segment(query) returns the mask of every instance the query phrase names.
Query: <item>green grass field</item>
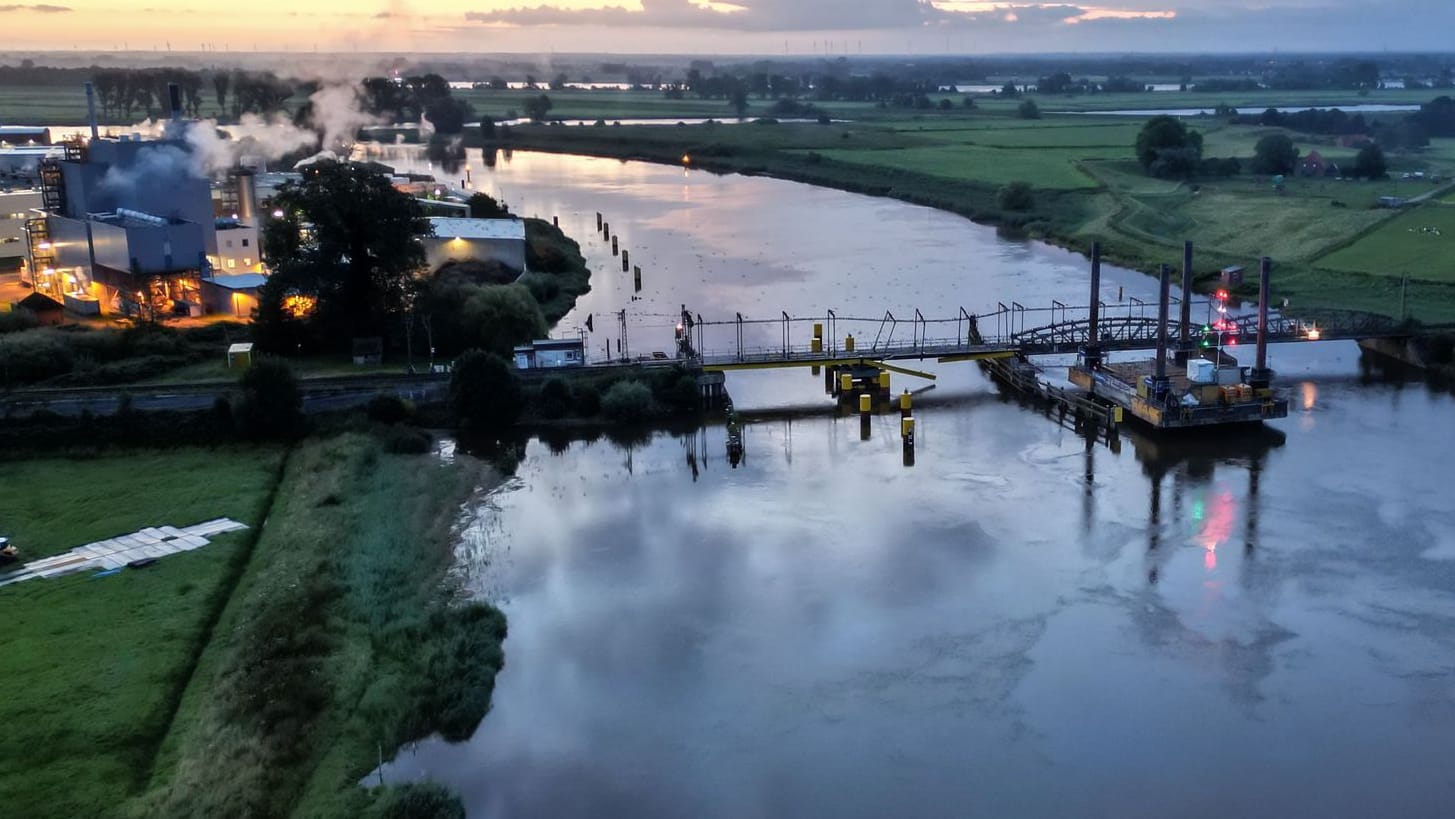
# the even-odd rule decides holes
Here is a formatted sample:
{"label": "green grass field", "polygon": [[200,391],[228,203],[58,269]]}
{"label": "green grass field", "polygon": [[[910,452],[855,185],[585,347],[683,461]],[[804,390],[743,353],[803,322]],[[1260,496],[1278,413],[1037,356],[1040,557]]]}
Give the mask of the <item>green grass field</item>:
{"label": "green grass field", "polygon": [[948,145],[936,147],[903,149],[890,151],[826,150],[821,153],[828,158],[850,163],[897,169],[952,179],[972,179],[983,184],[1000,185],[1019,180],[1031,181],[1038,188],[1065,190],[1096,187],[1096,181],[1078,168],[1076,162],[1083,159],[1114,155],[1115,149],[1108,148],[1019,150],[971,145]]}
{"label": "green grass field", "polygon": [[1319,266],[1329,269],[1398,277],[1406,275],[1417,279],[1455,283],[1455,206],[1439,203],[1430,203],[1407,211],[1386,222],[1351,245],[1318,260]]}
{"label": "green grass field", "polygon": [[[165,734],[207,632],[227,594],[252,531],[221,535],[208,547],[164,559],[152,567],[97,580],[86,574],[47,580],[33,580],[0,589],[0,664],[8,685],[0,704],[0,801],[6,815],[37,817],[112,816],[146,784],[156,748]],[[0,473],[0,526],[24,551],[24,559],[52,554],[97,539],[159,524],[186,525],[225,515],[258,527],[277,472],[279,451],[185,449],[167,452],[114,454],[86,460],[33,460],[7,463]]]}

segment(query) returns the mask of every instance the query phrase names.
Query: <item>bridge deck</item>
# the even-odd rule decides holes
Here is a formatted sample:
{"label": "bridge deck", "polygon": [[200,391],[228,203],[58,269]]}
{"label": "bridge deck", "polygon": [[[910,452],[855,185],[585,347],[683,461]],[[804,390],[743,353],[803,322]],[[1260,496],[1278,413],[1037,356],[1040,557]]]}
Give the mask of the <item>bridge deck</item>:
{"label": "bridge deck", "polygon": [[871,362],[934,359],[941,360],[973,360],[1008,357],[1017,354],[1018,344],[977,344],[946,342],[930,342],[848,350],[814,351],[808,348],[745,351],[740,354],[706,354],[697,361],[704,370],[714,371],[811,366],[830,366]]}

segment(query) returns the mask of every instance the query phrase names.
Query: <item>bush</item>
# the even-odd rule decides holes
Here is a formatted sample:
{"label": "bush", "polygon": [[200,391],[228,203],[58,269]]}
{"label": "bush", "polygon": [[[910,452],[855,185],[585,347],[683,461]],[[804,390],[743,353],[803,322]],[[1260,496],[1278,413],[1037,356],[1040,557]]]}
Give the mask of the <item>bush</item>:
{"label": "bush", "polygon": [[601,413],[602,400],[600,391],[595,385],[588,383],[575,385],[574,396],[575,412],[582,417],[593,417]]}
{"label": "bush", "polygon": [[1001,209],[1012,211],[1028,211],[1034,207],[1034,198],[1032,188],[1028,182],[1016,181],[1003,186],[997,193],[997,203]]}
{"label": "bush", "polygon": [[465,819],[465,810],[458,797],[442,786],[434,783],[421,783],[400,786],[387,789],[368,815],[372,819]]}
{"label": "bush", "polygon": [[1018,106],[1017,111],[1018,116],[1023,119],[1040,119],[1040,113],[1039,108],[1034,100],[1026,99]]}
{"label": "bush", "polygon": [[392,426],[381,437],[385,450],[394,454],[427,454],[433,449],[433,438],[427,431],[413,427],[403,426]]}
{"label": "bush", "polygon": [[370,399],[365,408],[367,416],[372,420],[380,423],[392,425],[403,422],[413,416],[414,410],[412,403],[393,394],[381,393]]}
{"label": "bush", "polygon": [[608,419],[620,423],[639,423],[649,418],[654,413],[654,402],[651,390],[643,383],[633,380],[625,380],[613,384],[601,398],[601,411]]}
{"label": "bush", "polygon": [[539,411],[542,417],[550,419],[560,418],[570,411],[572,403],[572,392],[569,384],[562,377],[551,377],[544,382],[540,390],[539,403]]}
{"label": "bush", "polygon": [[517,377],[505,360],[496,355],[478,350],[471,350],[458,358],[454,364],[449,390],[449,403],[461,425],[473,431],[498,431],[514,423],[520,412],[521,392]]}
{"label": "bush", "polygon": [[38,327],[38,319],[32,311],[21,309],[15,309],[7,312],[0,313],[0,334],[5,334]]}
{"label": "bush", "polygon": [[252,364],[243,374],[239,383],[241,394],[233,413],[240,435],[253,440],[293,440],[303,431],[302,395],[295,377],[289,367],[279,360],[262,359]]}
{"label": "bush", "polygon": [[61,334],[53,330],[39,329],[9,335],[0,339],[0,377],[6,385],[29,384],[69,373],[75,364],[71,348]]}

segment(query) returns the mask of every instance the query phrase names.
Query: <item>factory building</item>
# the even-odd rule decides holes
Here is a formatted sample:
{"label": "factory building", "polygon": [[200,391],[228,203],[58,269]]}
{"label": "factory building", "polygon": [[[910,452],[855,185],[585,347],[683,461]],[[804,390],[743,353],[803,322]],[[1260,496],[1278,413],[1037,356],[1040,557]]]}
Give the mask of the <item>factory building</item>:
{"label": "factory building", "polygon": [[[218,256],[217,227],[209,181],[196,172],[188,142],[180,138],[145,140],[129,135],[100,139],[93,126],[91,140],[66,142],[62,159],[47,159],[41,166],[43,216],[27,221],[31,267],[35,290],[63,302],[68,311],[82,315],[109,314],[156,318],[203,313],[202,280],[211,273],[209,258]],[[173,123],[180,123],[180,97],[172,87]]]}
{"label": "factory building", "polygon": [[28,221],[36,216],[42,204],[41,192],[37,189],[0,190],[0,272],[13,271],[21,267],[27,258],[28,250],[25,227]]}

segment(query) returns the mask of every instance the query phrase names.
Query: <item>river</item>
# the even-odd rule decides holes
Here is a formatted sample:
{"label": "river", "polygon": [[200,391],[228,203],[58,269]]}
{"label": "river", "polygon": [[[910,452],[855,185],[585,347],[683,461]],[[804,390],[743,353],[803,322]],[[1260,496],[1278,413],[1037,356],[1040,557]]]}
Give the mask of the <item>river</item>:
{"label": "river", "polygon": [[[916,411],[920,431],[913,466],[904,466],[895,417],[875,418],[864,441],[858,421],[825,414],[763,413],[745,428],[746,461],[734,469],[724,460],[722,428],[628,442],[530,443],[516,479],[469,508],[458,568],[468,589],[504,608],[511,630],[491,712],[466,744],[428,740],[401,751],[382,773],[388,782],[433,778],[461,792],[471,817],[1083,816],[1130,817],[1447,816],[1455,790],[1455,527],[1444,482],[1455,459],[1449,395],[1370,376],[1351,342],[1273,347],[1273,361],[1293,406],[1278,435],[1167,443],[1128,433],[1116,452],[998,395],[973,365],[944,365]],[[998,302],[1084,302],[1085,260],[926,208],[763,178],[716,175],[637,163],[520,153],[488,170],[471,154],[474,183],[504,197],[516,212],[559,217],[593,262],[593,289],[565,324],[606,317],[623,307],[640,317],[643,348],[666,345],[679,303],[704,314],[791,315],[982,311]],[[792,371],[730,375],[728,386],[742,409],[825,407],[821,379]],[[647,274],[642,301],[594,231],[594,212],[603,211]],[[1152,293],[1151,280],[1110,267],[1103,299]]]}

